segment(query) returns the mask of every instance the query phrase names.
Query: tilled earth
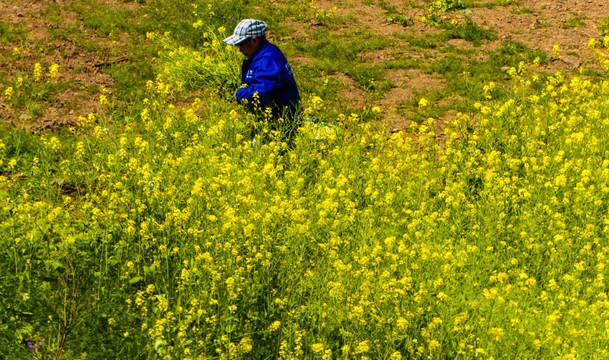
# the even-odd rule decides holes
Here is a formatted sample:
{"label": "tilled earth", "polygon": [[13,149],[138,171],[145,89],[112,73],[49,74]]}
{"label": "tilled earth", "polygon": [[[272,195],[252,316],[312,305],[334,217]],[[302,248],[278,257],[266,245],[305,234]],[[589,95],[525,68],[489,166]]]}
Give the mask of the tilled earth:
{"label": "tilled earth", "polygon": [[[115,82],[111,76],[103,72],[103,66],[125,58],[126,53],[117,52],[127,40],[122,38],[118,43],[97,35],[93,31],[86,29],[79,14],[65,9],[65,1],[43,0],[30,1],[18,0],[8,3],[0,2],[0,18],[4,24],[22,29],[27,35],[27,41],[20,40],[13,43],[0,43],[0,67],[3,76],[11,78],[20,72],[31,72],[35,63],[48,64],[58,64],[60,68],[58,82],[71,82],[70,86],[52,101],[46,104],[44,115],[33,122],[27,110],[16,112],[4,103],[4,98],[0,96],[0,120],[38,129],[42,129],[73,125],[79,116],[99,111],[99,92],[102,86],[111,92]],[[85,50],[71,38],[54,38],[52,44],[48,41],[51,31],[59,32],[71,27],[75,27],[84,41],[95,42],[103,50],[93,52]],[[60,21],[54,22],[45,19],[40,15],[52,5],[58,5]],[[16,56],[15,49],[19,49]]]}
{"label": "tilled earth", "polygon": [[[7,26],[20,27],[28,34],[26,42],[0,43],[0,66],[3,76],[10,78],[19,72],[31,71],[35,63],[60,64],[60,82],[71,82],[71,86],[46,105],[43,117],[31,119],[27,111],[15,112],[0,99],[0,120],[37,128],[46,128],[73,124],[78,116],[99,111],[99,94],[94,90],[104,86],[112,93],[114,82],[112,77],[103,72],[104,65],[126,61],[128,54],[126,49],[130,39],[126,34],[114,41],[96,34],[83,25],[81,15],[68,10],[71,0],[14,0],[9,2],[0,2],[0,18]],[[599,38],[598,20],[609,18],[609,3],[605,0],[561,0],[543,1],[523,0],[517,5],[472,8],[469,16],[477,25],[492,29],[499,35],[497,40],[487,42],[479,48],[482,53],[496,49],[508,38],[551,54],[553,45],[558,44],[563,51],[563,55],[538,71],[572,71],[583,65],[594,67],[594,55],[587,47],[589,38]],[[380,36],[391,37],[406,33],[420,35],[439,30],[416,21],[409,27],[387,23],[384,9],[377,5],[365,5],[361,0],[315,1],[317,7],[328,10],[337,6],[336,16],[349,16],[357,20],[332,31],[339,33],[354,31],[356,27],[364,27]],[[395,112],[398,104],[413,98],[415,91],[422,92],[444,87],[444,82],[439,76],[416,70],[396,70],[385,75],[397,85],[377,102],[383,110],[389,127],[400,128],[409,124],[408,114]],[[355,108],[371,95],[358,88],[347,75],[334,74],[345,86],[340,95]],[[422,54],[407,50],[405,41],[403,48],[380,50],[360,55],[364,61],[381,62],[393,57],[420,58]],[[81,39],[96,43],[101,50],[92,52],[85,50],[70,38],[55,38],[50,46],[46,40],[52,31],[59,32],[68,28],[77,28]],[[416,19],[427,14],[425,8],[410,7],[400,0],[385,0],[386,4],[392,6],[406,17]],[[48,21],[42,14],[52,5],[59,10],[59,21]],[[98,2],[115,7],[137,8],[137,3],[98,0]],[[463,20],[466,15],[462,13],[442,13],[443,19]],[[448,43],[461,48],[472,48],[471,43],[456,38]],[[296,27],[305,31],[295,31],[293,38],[310,36],[304,23]],[[297,66],[309,63],[310,59],[303,55],[290,60]],[[566,24],[576,16],[584,25],[569,28]],[[17,60],[14,54],[14,48],[22,49]],[[426,1],[418,0],[414,4],[427,5]],[[450,103],[450,97],[443,102]]]}

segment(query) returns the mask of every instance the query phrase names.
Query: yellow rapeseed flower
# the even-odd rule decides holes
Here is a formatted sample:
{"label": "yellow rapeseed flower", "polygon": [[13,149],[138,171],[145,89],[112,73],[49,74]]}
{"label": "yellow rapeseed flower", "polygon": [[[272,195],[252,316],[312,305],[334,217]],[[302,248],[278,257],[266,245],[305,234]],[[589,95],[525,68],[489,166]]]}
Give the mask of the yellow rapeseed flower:
{"label": "yellow rapeseed flower", "polygon": [[35,81],[40,81],[41,76],[43,71],[42,66],[40,63],[36,63],[34,67],[33,74],[33,76]]}
{"label": "yellow rapeseed flower", "polygon": [[558,44],[554,44],[552,48],[552,54],[554,58],[559,58],[560,56],[560,48]]}
{"label": "yellow rapeseed flower", "polygon": [[10,102],[13,97],[14,92],[13,88],[9,86],[9,87],[6,88],[4,92],[5,100]]}
{"label": "yellow rapeseed flower", "polygon": [[49,77],[48,81],[51,82],[57,82],[57,78],[59,74],[59,70],[60,68],[58,64],[52,64],[49,68]]}

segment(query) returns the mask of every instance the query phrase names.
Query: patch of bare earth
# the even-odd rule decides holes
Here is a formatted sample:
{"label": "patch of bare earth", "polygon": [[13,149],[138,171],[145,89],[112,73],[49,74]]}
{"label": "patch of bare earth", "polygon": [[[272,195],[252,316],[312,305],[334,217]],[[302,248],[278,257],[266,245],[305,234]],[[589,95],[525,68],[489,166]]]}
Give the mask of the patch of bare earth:
{"label": "patch of bare earth", "polygon": [[[390,24],[387,20],[387,8],[392,7],[407,18],[419,18],[426,14],[426,10],[408,6],[401,0],[391,0],[385,1],[385,9],[375,4],[366,5],[360,0],[341,0],[337,1],[317,0],[314,3],[317,9],[322,9],[327,12],[336,7],[335,16],[350,19],[356,20],[345,26],[329,27],[330,32],[339,35],[352,32],[359,28],[364,28],[379,36],[390,37],[406,33],[414,33],[418,36],[440,32],[437,28],[428,26],[419,22],[415,22],[408,27],[398,24]],[[437,77],[425,74],[418,70],[398,70],[391,71],[385,76],[385,80],[390,80],[395,84],[395,88],[390,89],[378,103],[383,111],[386,122],[391,126],[402,126],[411,122],[408,118],[409,113],[403,104],[415,98],[415,92],[424,93],[444,86],[443,80]],[[424,59],[437,56],[437,50],[427,50],[423,52],[406,50],[408,44],[404,43],[397,48],[381,49],[360,54],[358,60],[372,64],[399,59]],[[360,108],[369,103],[370,95],[357,86],[354,81],[344,74],[331,75],[340,79],[344,86],[340,93],[343,104],[353,108]],[[289,59],[297,65],[309,64],[313,61],[304,55]],[[300,39],[307,41],[306,32],[296,31],[290,39]],[[321,24],[310,24],[311,30]],[[396,39],[399,44],[402,40]],[[295,23],[294,28],[298,27]]]}
{"label": "patch of bare earth", "polygon": [[385,120],[391,128],[400,128],[408,126],[410,122],[407,116],[412,114],[399,108],[404,103],[414,99],[414,91],[410,88],[406,88],[398,87],[390,89],[380,101],[379,106],[383,112]]}
{"label": "patch of bare earth", "polygon": [[[59,64],[58,83],[70,83],[65,91],[55,95],[44,105],[44,114],[35,121],[25,108],[16,111],[7,105],[0,98],[0,121],[11,122],[20,126],[43,129],[64,126],[74,126],[79,115],[84,115],[101,110],[98,98],[102,86],[112,93],[114,82],[112,77],[102,72],[102,67],[109,64],[126,60],[126,54],[122,48],[130,40],[124,35],[116,41],[98,36],[82,26],[82,15],[65,9],[70,0],[38,0],[34,1],[19,0],[8,3],[0,3],[0,17],[3,22],[12,26],[25,28],[25,41],[19,39],[16,43],[0,44],[0,66],[6,76],[10,79],[21,73],[31,74],[37,62],[44,65]],[[76,26],[83,40],[96,44],[102,51],[90,52],[84,49],[71,39],[63,37],[52,38],[51,31],[59,32]],[[43,14],[52,6],[56,7],[60,10],[59,21],[47,20]],[[116,6],[125,6],[123,2],[114,1]],[[13,48],[20,48],[20,52],[15,52]]]}
{"label": "patch of bare earth", "polygon": [[352,108],[356,108],[367,102],[370,98],[370,94],[358,87],[353,79],[345,74],[341,73],[337,73],[327,77],[337,79],[342,85],[341,89],[339,92],[339,102],[342,106],[346,106]]}
{"label": "patch of bare earth", "polygon": [[[493,29],[497,32],[499,39],[486,45],[482,49],[491,49],[497,47],[502,42],[509,39],[523,43],[531,48],[538,49],[550,54],[554,45],[559,45],[562,51],[560,58],[554,60],[545,70],[550,71],[563,71],[577,68],[587,62],[591,67],[596,65],[594,61],[595,55],[587,48],[587,44],[590,39],[599,37],[598,21],[609,17],[609,2],[602,0],[564,0],[542,1],[523,0],[519,6],[496,7],[491,9],[483,8],[472,9],[471,19],[477,24]],[[575,18],[581,19],[585,25],[568,28],[568,21]],[[518,9],[529,9],[534,13],[519,13]]]}
{"label": "patch of bare earth", "polygon": [[[586,47],[590,38],[599,38],[598,20],[609,18],[609,0],[522,0],[516,5],[471,8],[471,14],[451,12],[441,14],[442,19],[463,21],[467,15],[479,26],[494,30],[498,36],[497,40],[487,42],[478,48],[482,52],[471,56],[478,60],[483,60],[487,57],[486,52],[496,50],[507,40],[513,40],[551,55],[553,46],[558,44],[561,49],[561,57],[552,59],[550,64],[540,68],[539,71],[553,72],[574,70],[583,65],[593,69],[598,67],[595,55]],[[359,28],[365,28],[380,36],[392,37],[401,34],[409,34],[420,36],[440,32],[437,28],[415,21],[413,25],[406,27],[400,25],[387,23],[387,5],[392,7],[405,18],[416,19],[428,14],[425,8],[430,2],[419,0],[410,2],[423,8],[413,7],[406,2],[395,0],[385,0],[385,9],[375,4],[365,6],[361,0],[342,0],[336,1],[320,0],[315,2],[316,6],[327,11],[337,6],[336,15],[355,20],[345,26],[330,30],[338,34],[352,32]],[[439,79],[428,75],[412,74],[397,71],[388,73],[385,79],[392,79],[396,85],[380,101],[379,105],[384,111],[386,121],[390,127],[406,126],[410,123],[408,111],[395,111],[400,105],[413,99],[415,92],[423,92],[443,86]],[[406,50],[408,44],[404,42],[396,49],[386,49],[363,54],[360,57],[367,62],[380,63],[399,57],[417,59],[435,58],[440,55],[432,50],[421,52],[414,52]],[[473,48],[473,43],[460,39],[448,40],[447,45],[467,50]],[[361,91],[356,87],[350,87],[345,90],[346,99],[361,99]],[[569,28],[568,21],[576,17],[581,19],[585,25]],[[448,121],[455,116],[447,113],[438,122]],[[444,99],[441,104],[448,104],[459,99]],[[485,1],[479,1],[477,5],[483,5]]]}
{"label": "patch of bare earth", "polygon": [[[0,45],[0,66],[7,77],[11,78],[20,72],[31,73],[35,63],[60,64],[59,81],[73,84],[45,106],[45,113],[34,126],[44,127],[71,124],[81,115],[99,111],[98,93],[94,90],[102,85],[112,91],[114,80],[102,72],[103,65],[127,60],[122,46],[130,40],[123,37],[115,43],[84,28],[80,14],[68,10],[70,4],[77,0],[13,0],[0,2],[0,18],[4,24],[24,27],[27,34],[24,41]],[[506,40],[511,39],[551,54],[553,45],[558,44],[562,50],[562,56],[541,70],[554,72],[575,69],[582,65],[594,67],[594,56],[586,46],[589,39],[599,37],[598,20],[609,18],[609,2],[605,0],[521,0],[518,5],[472,8],[469,16],[477,25],[495,30],[498,40],[485,43],[480,49],[483,53],[472,56],[484,58],[485,52],[497,49]],[[315,0],[315,6],[328,12],[336,6],[336,16],[347,20],[344,26],[328,26],[332,33],[341,34],[353,32],[359,28],[365,28],[375,34],[396,39],[399,48],[379,50],[360,55],[361,60],[370,63],[381,63],[397,59],[431,59],[443,56],[436,50],[410,51],[406,42],[400,39],[400,35],[409,34],[419,36],[440,32],[438,28],[416,21],[410,26],[387,23],[388,8],[392,7],[405,18],[416,19],[427,14],[426,9],[409,6],[414,1],[386,0],[381,8],[378,1],[366,6],[362,0]],[[385,78],[393,81],[396,87],[388,91],[379,103],[389,126],[406,126],[409,122],[409,113],[403,110],[403,104],[414,99],[415,94],[427,92],[445,86],[439,78],[419,71],[400,70],[387,72]],[[368,102],[371,95],[358,87],[352,79],[342,73],[333,75],[339,78],[345,86],[340,95],[346,105],[357,108]],[[82,37],[104,50],[90,53],[73,41],[60,38],[49,40],[52,32],[76,26]],[[311,31],[322,24],[312,20],[305,25],[294,20],[294,34],[278,41],[308,40]],[[27,122],[27,114],[14,111],[0,100],[0,121]],[[98,0],[106,5],[137,10],[137,3],[119,0]],[[58,7],[61,13],[58,21],[52,21],[43,15],[50,6]],[[446,43],[461,49],[472,49],[472,43],[454,38]],[[566,28],[565,24],[575,16],[583,20],[584,26]],[[459,13],[443,13],[441,18],[462,21],[466,15]],[[308,65],[313,61],[305,56],[290,58],[295,65]],[[13,47],[22,47],[26,52],[17,56],[12,53]],[[426,0],[414,0],[415,5],[428,5]],[[48,49],[43,52],[38,50],[43,43]],[[451,118],[446,114],[441,122]]]}
{"label": "patch of bare earth", "polygon": [[411,69],[406,71],[406,75],[409,77],[408,86],[419,92],[427,92],[431,90],[443,88],[445,84],[445,80],[435,75],[427,74],[419,69]]}
{"label": "patch of bare earth", "polygon": [[411,113],[403,108],[404,103],[415,99],[416,92],[424,94],[431,91],[443,88],[445,84],[444,79],[434,75],[425,73],[419,69],[398,69],[387,74],[386,78],[392,80],[397,87],[390,89],[380,101],[379,105],[385,115],[385,119],[389,127],[393,129],[407,127],[410,123],[408,117]]}

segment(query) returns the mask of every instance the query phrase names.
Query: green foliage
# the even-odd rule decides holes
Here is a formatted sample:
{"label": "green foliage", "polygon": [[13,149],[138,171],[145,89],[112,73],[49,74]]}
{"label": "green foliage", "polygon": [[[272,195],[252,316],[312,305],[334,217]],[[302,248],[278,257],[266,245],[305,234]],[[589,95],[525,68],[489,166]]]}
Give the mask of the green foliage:
{"label": "green foliage", "polygon": [[117,87],[117,96],[126,100],[132,100],[143,94],[143,89],[146,79],[154,78],[155,74],[152,65],[148,62],[143,62],[139,63],[125,63],[113,64],[105,68],[104,67],[104,72],[113,78]]}
{"label": "green foliage", "polygon": [[120,7],[113,7],[106,4],[91,4],[91,5],[80,7],[75,7],[74,9],[82,14],[84,25],[94,30],[99,34],[103,36],[109,36],[114,35],[118,32],[126,31],[130,31],[138,26],[138,20],[141,14],[138,13],[132,10]]}
{"label": "green foliage", "polygon": [[[326,11],[293,3],[283,12],[276,4],[232,1],[191,3],[155,0],[139,1],[137,10],[112,9],[84,0],[64,5],[86,16],[86,27],[109,39],[129,33],[129,62],[106,65],[103,70],[115,80],[112,97],[119,105],[104,105],[97,114],[80,118],[73,128],[35,132],[0,123],[0,347],[4,359],[131,359],[275,359],[364,358],[374,359],[533,358],[607,358],[606,238],[609,147],[605,81],[556,74],[527,77],[528,69],[548,62],[546,54],[509,40],[496,51],[458,50],[442,42],[459,37],[477,44],[494,36],[466,20],[463,24],[437,23],[445,31],[428,37],[401,36],[420,57],[399,56],[376,64],[362,61],[362,53],[396,46],[396,42],[363,30],[337,36],[333,31],[340,20],[332,16],[308,39],[285,44],[292,53],[316,58],[295,68],[303,99],[303,115],[319,126],[302,127],[290,147],[281,133],[297,125],[247,113],[230,101],[241,55],[220,43],[239,18],[260,15],[270,22],[297,15],[311,22]],[[407,131],[389,135],[385,128],[372,126],[383,119],[381,108],[369,100],[339,113],[330,103],[341,101],[341,73],[351,77],[372,101],[397,85],[386,72],[391,69],[419,69],[442,76],[445,87],[414,93],[414,100],[398,102],[396,109],[413,121]],[[48,64],[42,63],[38,79],[30,68],[0,78],[3,101],[9,108],[39,116],[61,91],[76,84],[52,82]],[[54,39],[75,39],[79,49],[102,50],[98,43],[77,34],[76,27],[50,33]],[[0,27],[0,37],[16,42],[10,26]],[[57,17],[57,5],[50,5],[45,15],[51,21]],[[266,144],[252,146],[252,128]],[[9,59],[19,62],[25,54],[21,50]],[[96,85],[89,85],[90,95],[99,95]],[[219,97],[218,85],[231,90]],[[454,122],[437,124],[444,115]],[[52,43],[44,45],[44,53],[53,51]],[[290,35],[290,24],[279,32]]]}
{"label": "green foliage", "polygon": [[386,19],[387,23],[392,24],[398,24],[407,27],[407,26],[411,26],[414,24],[414,20],[410,18],[407,18],[401,15],[396,15],[394,16],[390,16],[386,17]]}
{"label": "green foliage", "polygon": [[598,26],[601,36],[602,37],[609,36],[609,18],[605,18],[598,21]]}
{"label": "green foliage", "polygon": [[296,44],[298,50],[308,53],[317,58],[324,59],[340,59],[353,60],[362,52],[382,49],[394,46],[394,41],[374,34],[367,30],[359,28],[354,33],[338,36],[331,34],[327,29],[321,28],[312,36],[315,42],[310,44]]}
{"label": "green foliage", "polygon": [[167,82],[178,91],[197,89],[212,86],[222,88],[232,95],[240,85],[241,81],[240,75],[242,55],[238,51],[236,47],[223,43],[222,39],[229,35],[223,27],[218,35],[214,29],[208,29],[202,34],[203,46],[197,51],[184,47],[178,47],[172,39],[166,37],[150,36],[161,42],[165,50],[159,58],[157,68],[162,69],[161,75],[163,80]]}
{"label": "green foliage", "polygon": [[52,103],[55,99],[55,95],[63,91],[72,85],[69,83],[56,82],[60,70],[57,64],[52,65],[47,68],[43,67],[40,63],[36,63],[31,75],[29,74],[20,73],[3,86],[4,103],[9,106],[16,112],[24,111],[23,118],[27,120],[36,120],[44,115],[44,108],[43,103]]}
{"label": "green foliage", "polygon": [[[607,330],[598,328],[596,273],[577,269],[598,268],[599,252],[590,250],[604,219],[603,195],[606,147],[602,102],[590,98],[603,95],[602,87],[577,78],[568,83],[557,74],[537,86],[566,86],[559,99],[526,86],[487,92],[490,97],[475,105],[476,127],[464,113],[444,132],[447,140],[440,146],[433,120],[423,119],[414,140],[399,134],[389,137],[382,131],[360,121],[377,117],[374,107],[331,121],[342,130],[321,142],[311,142],[303,132],[289,151],[270,134],[271,143],[253,149],[248,136],[251,117],[212,94],[179,110],[170,103],[165,84],[157,81],[146,91],[147,102],[138,104],[140,117],[129,124],[106,129],[103,117],[82,124],[75,133],[35,134],[3,128],[1,152],[1,233],[0,261],[2,300],[2,344],[8,346],[4,356],[12,360],[33,354],[26,345],[44,340],[43,354],[60,358],[110,358],[118,353],[134,359],[185,358],[195,353],[211,357],[232,353],[237,359],[291,356],[315,358],[320,351],[345,352],[345,342],[371,357],[457,357],[460,342],[473,343],[491,356],[502,356],[504,343],[515,341],[528,345],[508,350],[517,358],[533,354],[537,338],[528,337],[541,324],[555,323],[547,316],[560,309],[566,325],[556,329],[556,336],[568,339],[573,329],[566,322],[591,330],[576,350],[589,357],[606,349],[601,340]],[[557,297],[575,281],[581,289],[570,295],[578,301],[561,305],[536,300],[544,290],[547,297]],[[305,98],[304,106],[318,116],[326,115],[323,100]],[[419,101],[422,115],[439,116],[442,108]],[[441,323],[471,325],[457,335]],[[559,345],[549,345],[548,355],[568,352]],[[510,326],[511,319],[519,319],[524,332]],[[442,93],[429,93],[429,103],[441,99]],[[381,318],[364,311],[372,303]],[[577,242],[560,243],[574,234],[581,236]],[[480,317],[463,319],[463,314],[476,312]],[[577,112],[560,104],[577,103]],[[449,335],[459,342],[443,342]],[[560,218],[561,226],[549,226]],[[434,293],[424,297],[421,289]]]}
{"label": "green foliage", "polygon": [[23,24],[11,25],[5,23],[0,20],[0,42],[5,43],[3,44],[11,43],[15,42],[17,38],[19,38],[27,34],[27,28]]}
{"label": "green foliage", "polygon": [[420,60],[416,59],[408,59],[398,58],[400,59],[390,60],[383,63],[383,66],[388,69],[413,69],[420,68],[422,63]]}
{"label": "green foliage", "polygon": [[47,7],[42,10],[41,15],[54,22],[61,21],[61,7],[56,3],[54,2],[50,4]]}
{"label": "green foliage", "polygon": [[465,5],[463,1],[461,0],[440,0],[436,2],[436,7],[440,9],[439,10],[444,12],[447,11],[455,11],[465,9]]}
{"label": "green foliage", "polygon": [[384,68],[380,66],[373,66],[365,64],[361,64],[349,70],[348,69],[347,74],[351,76],[364,90],[369,91],[374,91],[377,87],[375,81],[381,79],[383,74]]}
{"label": "green foliage", "polygon": [[427,72],[435,72],[440,74],[449,73],[459,73],[463,71],[465,66],[466,62],[463,58],[450,54],[431,63],[426,69]]}
{"label": "green foliage", "polygon": [[7,25],[3,23],[0,22],[0,39],[2,39],[2,42],[5,43],[10,41],[9,35],[10,33],[10,31]]}
{"label": "green foliage", "polygon": [[429,49],[433,49],[437,48],[440,44],[440,40],[438,36],[434,35],[418,36],[411,35],[407,35],[403,38],[409,43],[409,45],[416,48]]}
{"label": "green foliage", "polygon": [[586,18],[574,12],[574,16],[563,23],[561,26],[564,29],[568,29],[585,26],[585,22]]}
{"label": "green foliage", "polygon": [[512,40],[506,40],[498,50],[491,55],[491,61],[495,63],[498,66],[516,66],[519,62],[524,61],[528,63],[533,63],[535,59],[538,59],[539,63],[543,65],[548,63],[548,55],[544,52],[540,50],[534,50],[522,43]]}
{"label": "green foliage", "polygon": [[385,11],[389,13],[396,13],[398,12],[395,6],[393,5],[392,5],[385,0],[379,0],[378,2],[378,6]]}
{"label": "green foliage", "polygon": [[450,22],[442,23],[440,27],[444,29],[442,37],[446,39],[453,39],[455,38],[464,39],[471,42],[476,46],[482,45],[484,41],[497,39],[495,32],[489,29],[485,29],[478,26],[467,16],[463,22],[463,23],[456,25]]}
{"label": "green foliage", "polygon": [[491,9],[500,6],[516,5],[520,5],[521,1],[517,0],[490,0],[492,1],[465,0],[465,4],[467,8],[485,7]]}
{"label": "green foliage", "polygon": [[439,26],[444,22],[440,18],[439,13],[441,12],[462,10],[466,8],[464,4],[461,0],[437,0],[439,1],[432,2],[428,9],[428,15],[422,19],[424,22],[430,25]]}

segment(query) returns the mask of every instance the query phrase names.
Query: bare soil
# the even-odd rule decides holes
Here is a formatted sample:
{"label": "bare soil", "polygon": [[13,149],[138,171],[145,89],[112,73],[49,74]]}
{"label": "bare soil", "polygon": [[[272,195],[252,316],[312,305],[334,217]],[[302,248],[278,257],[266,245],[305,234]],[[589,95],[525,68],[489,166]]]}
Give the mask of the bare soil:
{"label": "bare soil", "polygon": [[[482,53],[475,56],[479,60],[486,59],[484,52],[496,50],[508,39],[520,42],[534,49],[538,49],[551,55],[553,46],[558,44],[561,49],[561,57],[554,59],[550,64],[537,69],[544,72],[570,71],[585,65],[590,68],[598,67],[595,61],[595,55],[586,47],[589,39],[599,37],[600,32],[598,26],[599,20],[609,18],[609,3],[605,0],[549,0],[543,1],[523,0],[516,5],[471,8],[471,14],[451,12],[441,14],[442,20],[455,20],[462,22],[467,15],[479,26],[494,30],[498,36],[497,40],[487,42],[478,48]],[[353,31],[357,28],[365,28],[376,34],[389,37],[404,34],[420,35],[438,32],[438,28],[416,21],[410,26],[405,27],[398,24],[387,24],[387,11],[376,4],[364,5],[362,0],[343,0],[335,1],[321,0],[315,2],[316,6],[327,11],[337,5],[336,15],[357,20],[351,25],[336,32],[339,33]],[[385,79],[390,79],[396,84],[396,88],[390,90],[380,102],[390,129],[409,126],[408,112],[397,111],[401,104],[412,99],[415,92],[427,92],[443,86],[443,82],[438,79],[424,74],[404,76],[404,72],[396,71],[387,73]],[[403,48],[380,50],[360,55],[363,61],[380,62],[390,60],[396,56],[413,59],[422,58],[432,59],[442,56],[433,50],[427,50],[423,53],[416,51],[408,51],[405,43]],[[389,0],[384,2],[393,7],[406,18],[417,19],[427,14],[428,2],[420,0],[411,1],[422,8],[414,8],[400,0]],[[354,86],[344,91],[354,103],[365,98],[365,94]],[[447,44],[466,50],[474,48],[472,43],[462,39],[448,40]],[[569,20],[575,17],[583,21],[585,25],[570,28],[566,25]],[[444,118],[449,119],[455,116],[448,114]],[[443,104],[454,101],[445,99]],[[479,1],[478,5],[483,5],[486,1]]]}
{"label": "bare soil", "polygon": [[[13,0],[0,2],[0,18],[5,25],[25,28],[28,42],[0,43],[0,67],[4,76],[11,78],[20,72],[32,72],[35,62],[45,65],[60,64],[60,81],[73,84],[64,92],[56,95],[45,107],[44,115],[34,121],[23,111],[16,113],[0,99],[0,121],[42,128],[74,124],[78,116],[99,111],[99,89],[102,85],[112,92],[114,87],[113,78],[102,71],[104,64],[125,61],[128,55],[124,49],[131,39],[125,36],[114,42],[95,34],[83,26],[81,16],[77,13],[67,10],[72,0]],[[477,57],[484,58],[484,52],[496,49],[509,38],[550,54],[557,43],[563,51],[561,57],[539,71],[567,71],[576,69],[583,64],[593,66],[593,55],[587,47],[588,39],[599,37],[598,20],[609,18],[609,3],[605,0],[521,0],[518,5],[472,8],[469,16],[477,25],[492,29],[497,33],[499,39],[483,44]],[[412,7],[402,0],[385,0],[382,8],[376,0],[367,5],[361,0],[315,0],[315,7],[329,11],[336,6],[336,15],[349,20],[347,24],[333,27],[335,34],[351,32],[363,27],[380,36],[391,37],[400,43],[400,35],[410,34],[417,35],[438,32],[437,28],[416,21],[411,25],[388,24],[386,8],[391,6],[406,18],[416,19],[427,14],[427,2],[422,0],[410,1],[422,7]],[[438,76],[426,74],[418,70],[399,70],[387,72],[384,80],[390,80],[396,85],[377,102],[384,112],[389,128],[406,127],[409,122],[409,112],[403,110],[403,104],[414,99],[415,95],[442,88],[445,82]],[[432,60],[444,55],[436,50],[412,51],[405,46],[360,54],[360,61],[371,63],[383,62],[398,58]],[[340,94],[346,105],[354,107],[369,102],[370,94],[364,91],[347,74],[333,74],[345,85]],[[103,50],[90,52],[74,41],[59,37],[49,41],[52,31],[56,32],[76,27],[82,38],[95,44]],[[294,26],[295,32],[290,37],[277,40],[306,39],[318,24],[311,23]],[[138,3],[116,0],[96,0],[106,5],[136,9]],[[454,39],[446,43],[461,49],[470,49],[474,46],[466,40]],[[51,21],[44,15],[52,7],[59,8],[61,21]],[[309,65],[313,60],[303,55],[290,59],[295,65]],[[466,14],[442,13],[443,19],[463,21]],[[581,19],[585,25],[569,28],[564,25],[574,17]],[[20,46],[26,52],[20,55],[17,62],[12,50]],[[442,105],[459,99],[442,99]],[[448,114],[443,117],[448,119],[452,116]]]}
{"label": "bare soil", "polygon": [[[58,63],[60,70],[57,82],[72,84],[64,92],[57,94],[44,105],[44,115],[34,120],[27,110],[15,111],[4,103],[4,97],[0,97],[0,121],[13,123],[20,126],[37,129],[46,129],[74,125],[79,115],[86,115],[100,110],[99,97],[103,85],[111,94],[115,85],[112,77],[102,72],[102,67],[107,64],[126,59],[126,53],[120,49],[129,41],[126,35],[114,42],[104,37],[98,36],[83,26],[81,16],[74,12],[67,10],[65,6],[70,0],[17,0],[6,3],[0,3],[0,19],[9,26],[24,28],[27,35],[27,41],[23,42],[4,44],[0,43],[0,68],[5,76],[13,79],[19,72],[31,74],[37,62],[46,67]],[[83,40],[96,44],[102,51],[89,52],[72,40],[59,37],[50,41],[51,31],[61,32],[72,27],[77,27]],[[42,15],[52,6],[56,6],[60,12],[60,21],[56,22],[47,20]],[[21,48],[17,61],[13,48]],[[126,6],[118,1],[113,1],[115,6]]]}

